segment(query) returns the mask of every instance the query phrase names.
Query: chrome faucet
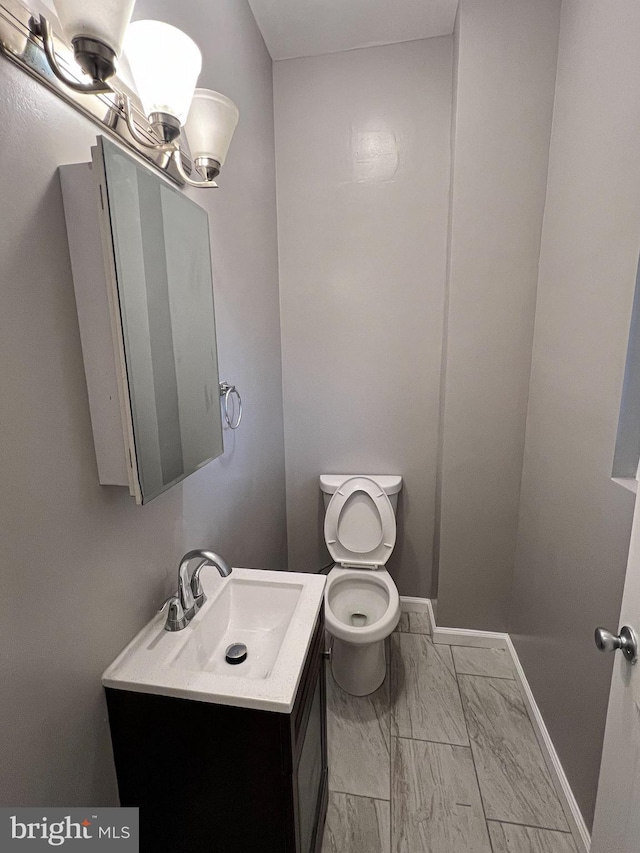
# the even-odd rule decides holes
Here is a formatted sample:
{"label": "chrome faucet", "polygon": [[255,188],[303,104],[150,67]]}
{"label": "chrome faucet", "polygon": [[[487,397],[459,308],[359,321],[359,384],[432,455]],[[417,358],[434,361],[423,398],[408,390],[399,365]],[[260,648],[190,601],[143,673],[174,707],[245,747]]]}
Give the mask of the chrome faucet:
{"label": "chrome faucet", "polygon": [[[211,551],[196,549],[186,553],[180,563],[178,571],[178,589],[176,594],[169,596],[160,609],[160,613],[168,605],[168,614],[164,630],[171,631],[177,631],[185,628],[205,602],[206,598],[201,582],[200,575],[201,571],[204,566],[210,565],[216,568],[222,577],[228,577],[231,573],[232,569],[223,558]],[[199,563],[190,575],[189,571],[189,563],[195,559],[200,559]]]}

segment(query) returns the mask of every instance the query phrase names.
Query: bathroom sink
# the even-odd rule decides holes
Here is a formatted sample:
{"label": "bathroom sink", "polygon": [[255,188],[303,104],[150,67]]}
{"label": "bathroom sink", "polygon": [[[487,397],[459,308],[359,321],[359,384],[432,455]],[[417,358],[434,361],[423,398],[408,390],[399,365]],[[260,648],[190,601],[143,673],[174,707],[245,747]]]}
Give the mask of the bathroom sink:
{"label": "bathroom sink", "polygon": [[[196,623],[189,639],[178,651],[171,663],[173,667],[194,671],[211,672],[226,676],[265,679],[271,674],[303,589],[302,583],[292,582],[266,582],[261,578],[240,578],[233,573],[210,605],[207,617]],[[230,666],[225,659],[225,650],[232,644],[243,643],[248,649],[247,659],[241,664]]]}
{"label": "bathroom sink", "polygon": [[[207,601],[185,629],[175,632],[164,631],[165,614],[158,614],[133,640],[103,674],[102,683],[107,687],[287,713],[293,708],[297,687],[323,598],[325,578],[319,575],[234,568],[230,576],[222,580],[215,570],[204,567],[201,575]],[[225,652],[233,644],[244,644],[248,652],[242,663],[227,663]]]}

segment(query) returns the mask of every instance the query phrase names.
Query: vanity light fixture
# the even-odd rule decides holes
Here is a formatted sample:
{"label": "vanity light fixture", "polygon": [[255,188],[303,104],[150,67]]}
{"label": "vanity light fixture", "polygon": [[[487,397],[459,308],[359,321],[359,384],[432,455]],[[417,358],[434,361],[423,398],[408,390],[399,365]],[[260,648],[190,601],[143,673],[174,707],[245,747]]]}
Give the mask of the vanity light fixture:
{"label": "vanity light fixture", "polygon": [[239,116],[238,108],[230,99],[214,91],[198,87],[194,94],[186,125],[186,132],[195,167],[205,180],[214,181],[224,163]]}
{"label": "vanity light fixture", "polygon": [[195,42],[180,30],[164,22],[151,20],[141,20],[130,24],[126,32],[124,48],[143,110],[161,145],[170,144],[178,138],[187,117],[202,64],[202,56]]}
{"label": "vanity light fixture", "polygon": [[50,24],[44,15],[40,15],[39,20],[31,18],[31,31],[42,38],[44,50],[50,67],[57,78],[74,91],[85,93],[103,93],[111,90],[107,82],[115,73],[117,60],[121,52],[124,35],[131,18],[135,0],[103,0],[95,5],[84,0],[56,0],[56,8],[66,40],[71,43],[75,59],[86,75],[91,78],[91,82],[79,82],[61,68],[56,57]]}
{"label": "vanity light fixture", "polygon": [[[195,89],[202,64],[202,56],[195,42],[179,29],[161,21],[144,20],[130,23],[135,0],[54,0],[66,43],[71,43],[74,58],[88,79],[77,78],[60,63],[50,23],[44,15],[30,17],[28,27],[32,39],[40,39],[51,73],[68,89],[75,93],[114,96],[106,102],[112,105],[102,123],[141,154],[146,149],[157,153],[144,155],[174,180],[198,187],[217,187],[215,179],[224,163],[239,116],[238,109],[230,99],[209,89]],[[135,119],[131,98],[115,78],[116,64],[124,48],[147,127]],[[190,173],[183,160],[179,137],[184,128],[194,168]],[[26,56],[4,51],[6,55],[22,64]],[[128,135],[117,127],[121,117],[126,124]]]}
{"label": "vanity light fixture", "polygon": [[[215,180],[225,159],[239,115],[237,107],[230,99],[212,90],[195,88],[202,64],[201,54],[195,42],[175,27],[159,21],[136,21],[129,26],[125,39],[125,51],[144,111],[157,139],[157,143],[150,142],[140,135],[131,121],[131,111],[129,99],[124,97],[124,109],[130,132],[141,145],[167,152],[174,160],[178,172],[185,183],[198,187],[217,187]],[[195,168],[202,180],[193,179],[184,169],[177,141],[184,123]]]}

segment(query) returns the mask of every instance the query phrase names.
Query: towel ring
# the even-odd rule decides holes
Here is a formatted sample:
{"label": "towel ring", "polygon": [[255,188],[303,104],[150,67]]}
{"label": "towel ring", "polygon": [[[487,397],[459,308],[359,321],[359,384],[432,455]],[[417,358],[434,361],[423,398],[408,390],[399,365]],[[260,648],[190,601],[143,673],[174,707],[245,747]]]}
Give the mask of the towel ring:
{"label": "towel ring", "polygon": [[[226,422],[230,429],[234,430],[238,428],[241,422],[242,416],[242,401],[241,396],[235,385],[233,385],[223,380],[220,384],[220,396],[223,397],[223,409]],[[229,413],[229,402],[231,394],[236,394],[238,402],[238,412],[234,423],[231,419]],[[235,414],[235,405],[234,407],[234,416]]]}

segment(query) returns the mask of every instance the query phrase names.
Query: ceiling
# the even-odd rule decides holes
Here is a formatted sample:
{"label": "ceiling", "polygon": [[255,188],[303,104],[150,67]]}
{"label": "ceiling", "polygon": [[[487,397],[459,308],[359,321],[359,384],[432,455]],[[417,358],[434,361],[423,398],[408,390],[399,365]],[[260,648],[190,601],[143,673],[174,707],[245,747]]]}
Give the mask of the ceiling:
{"label": "ceiling", "polygon": [[248,0],[269,51],[274,60],[331,53],[363,47],[421,39],[451,34],[453,30],[458,0]]}

